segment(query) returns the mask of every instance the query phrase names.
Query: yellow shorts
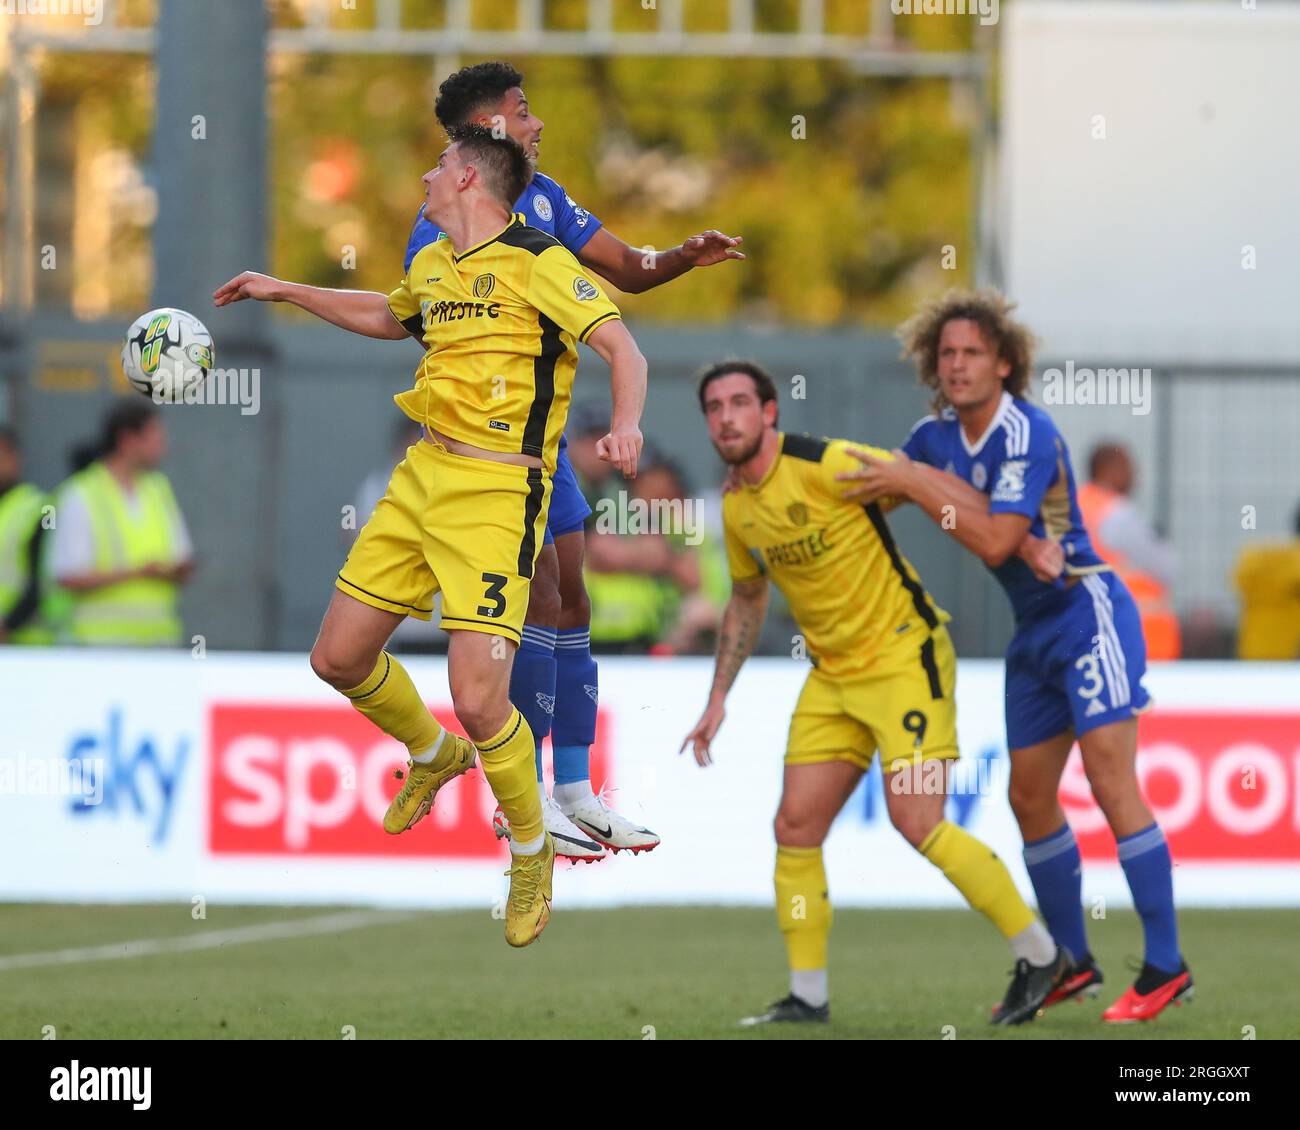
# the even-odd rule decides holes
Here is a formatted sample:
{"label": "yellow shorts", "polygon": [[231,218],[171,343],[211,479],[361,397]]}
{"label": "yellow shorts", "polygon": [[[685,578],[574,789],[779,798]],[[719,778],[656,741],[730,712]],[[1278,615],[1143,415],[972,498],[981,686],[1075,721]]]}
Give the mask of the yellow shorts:
{"label": "yellow shorts", "polygon": [[442,445],[421,440],[408,449],[406,458],[394,469],[387,491],[356,541],[335,583],[340,590],[368,605],[429,621],[435,594],[442,591],[441,626],[444,630],[466,630],[502,635],[519,642],[527,608],[531,577],[544,536],[552,483],[544,471],[449,453]]}
{"label": "yellow shorts", "polygon": [[880,750],[883,770],[887,772],[919,759],[953,759],[959,755],[956,731],[955,684],[956,656],[946,629],[942,624],[931,632],[921,626],[901,637],[865,671],[848,676],[830,677],[814,668],[807,678],[791,721],[785,760],[786,765],[812,764],[830,761],[848,761],[868,770],[876,750]]}

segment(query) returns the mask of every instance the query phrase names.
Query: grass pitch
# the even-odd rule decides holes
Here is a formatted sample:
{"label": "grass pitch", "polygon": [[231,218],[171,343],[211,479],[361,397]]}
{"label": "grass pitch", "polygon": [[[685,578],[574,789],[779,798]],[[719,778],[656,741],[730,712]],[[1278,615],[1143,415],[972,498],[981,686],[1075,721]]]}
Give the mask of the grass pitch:
{"label": "grass pitch", "polygon": [[[1107,980],[1099,1001],[1058,1006],[1033,1023],[1011,1031],[988,1026],[989,1007],[1005,991],[1012,959],[990,926],[973,913],[956,911],[836,911],[831,950],[832,1024],[743,1030],[735,1022],[785,994],[784,950],[771,911],[715,908],[642,908],[584,912],[559,909],[539,943],[513,952],[488,913],[343,912],[315,907],[208,907],[206,921],[193,921],[189,904],[135,906],[0,905],[0,1038],[39,1039],[50,1024],[59,1039],[206,1038],[358,1038],[815,1039],[838,1038],[941,1039],[950,1025],[959,1039],[1240,1039],[1249,1025],[1260,1039],[1300,1038],[1300,1017],[1287,995],[1300,973],[1300,910],[1187,911],[1181,914],[1184,950],[1197,982],[1197,1001],[1142,1026],[1104,1027],[1099,1013],[1133,977],[1124,960],[1140,953],[1140,926],[1134,914],[1116,912],[1088,928]],[[127,948],[145,939],[161,947]]]}

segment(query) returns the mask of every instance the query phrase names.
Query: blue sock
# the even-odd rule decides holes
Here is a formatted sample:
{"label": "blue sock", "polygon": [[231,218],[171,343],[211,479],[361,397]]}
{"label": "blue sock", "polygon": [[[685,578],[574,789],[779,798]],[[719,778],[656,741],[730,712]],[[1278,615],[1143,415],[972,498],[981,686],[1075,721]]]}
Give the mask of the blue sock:
{"label": "blue sock", "polygon": [[557,785],[578,783],[589,779],[589,750],[595,739],[598,690],[597,664],[590,652],[590,631],[589,626],[558,631],[555,643],[555,709],[553,739],[555,781]]}
{"label": "blue sock", "polygon": [[516,653],[510,681],[509,696],[511,702],[523,715],[534,735],[537,781],[543,780],[541,748],[543,740],[551,728],[556,689],[555,629],[525,624],[522,631],[522,641]]}
{"label": "blue sock", "polygon": [[1058,944],[1066,948],[1077,963],[1089,954],[1082,903],[1081,856],[1072,830],[1067,822],[1056,832],[1042,839],[1024,843],[1023,856],[1046,926]]}
{"label": "blue sock", "polygon": [[1118,856],[1144,928],[1146,962],[1167,973],[1174,973],[1181,969],[1182,959],[1178,942],[1172,883],[1172,859],[1166,841],[1158,824],[1154,823],[1138,832],[1117,840]]}

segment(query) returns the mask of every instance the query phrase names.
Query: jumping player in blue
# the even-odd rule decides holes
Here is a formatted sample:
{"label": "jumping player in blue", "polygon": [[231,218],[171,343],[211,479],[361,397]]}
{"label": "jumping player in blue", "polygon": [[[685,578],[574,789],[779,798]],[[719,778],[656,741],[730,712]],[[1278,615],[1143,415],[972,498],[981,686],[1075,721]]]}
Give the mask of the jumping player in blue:
{"label": "jumping player in blue", "polygon": [[[885,496],[914,502],[941,528],[984,561],[1012,601],[1016,629],[1006,657],[1005,706],[1011,765],[1010,800],[1024,839],[1024,860],[1050,933],[1073,956],[1073,966],[1045,1003],[1097,993],[1103,977],[1089,950],[1083,914],[1080,853],[1057,797],[1061,775],[1076,739],[1092,791],[1117,840],[1118,856],[1144,929],[1145,962],[1135,984],[1102,1014],[1106,1022],[1144,1021],[1190,998],[1194,984],[1179,947],[1172,886],[1172,860],[1164,836],[1141,795],[1136,773],[1137,716],[1151,704],[1142,683],[1147,658],[1137,607],[1123,583],[1095,553],[1081,518],[1067,446],[1048,414],[1026,400],[1034,349],[1031,333],[1010,317],[1012,306],[996,291],[952,292],[929,304],[899,330],[905,357],[914,358],[922,384],[934,390],[933,413],[917,423],[894,463],[859,454],[864,470],[840,477],[855,480],[846,496],[871,501]],[[1051,971],[1021,961],[1016,978],[1026,987]],[[1002,1010],[1015,998],[1015,981]]]}
{"label": "jumping player in blue", "polygon": [[[586,521],[592,512],[578,486],[562,438],[553,487],[545,543],[535,566],[522,642],[516,654],[509,697],[531,726],[537,742],[537,772],[546,828],[553,836],[558,856],[592,861],[618,850],[647,851],[658,845],[660,837],[609,809],[590,787],[589,752],[595,737],[598,685],[597,666],[590,650],[590,603],[582,577]],[[659,252],[629,246],[611,234],[594,215],[577,205],[556,181],[538,172],[513,209],[532,225],[553,236],[589,268],[623,292],[634,293],[654,288],[696,267],[746,258],[738,248],[743,240],[711,230],[689,238],[679,247]],[[470,121],[508,132],[537,164],[543,122],[532,113],[522,89],[523,74],[504,62],[483,62],[460,70],[441,83],[434,110],[444,130]],[[423,218],[422,207],[407,245],[404,269],[421,248],[441,237],[440,228]],[[542,780],[541,744],[547,732],[552,734],[555,786],[548,798]],[[497,815],[497,835],[510,834],[503,817]]]}

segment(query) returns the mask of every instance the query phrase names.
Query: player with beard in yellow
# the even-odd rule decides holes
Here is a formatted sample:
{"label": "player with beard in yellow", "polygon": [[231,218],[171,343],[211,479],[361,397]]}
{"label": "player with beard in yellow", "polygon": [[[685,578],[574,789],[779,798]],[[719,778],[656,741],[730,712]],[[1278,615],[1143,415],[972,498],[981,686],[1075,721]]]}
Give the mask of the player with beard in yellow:
{"label": "player with beard in yellow", "polygon": [[790,994],[744,1024],[829,1021],[827,951],[832,917],[822,847],[833,820],[880,751],[887,811],[895,827],[1007,940],[1017,959],[1050,967],[1054,974],[1031,986],[1034,995],[998,1012],[997,1024],[1029,1020],[1069,967],[1069,959],[1018,894],[1006,866],[986,845],[944,817],[951,761],[958,757],[955,699],[955,653],[944,624],[949,618],[932,600],[895,544],[880,503],[865,506],[846,500],[836,474],[857,467],[848,442],[778,432],[776,392],[772,378],[752,361],[727,361],[709,367],[699,379],[699,398],[712,443],[732,472],[732,488],[724,497],[724,532],[733,588],[719,634],[715,674],[705,713],[686,739],[701,767],[711,763],[710,745],[723,720],[725,698],[757,637],[767,610],[769,577],[781,589],[806,640],[812,664],[793,715],[787,740],[782,796],[776,819],[775,901],[791,969]]}

